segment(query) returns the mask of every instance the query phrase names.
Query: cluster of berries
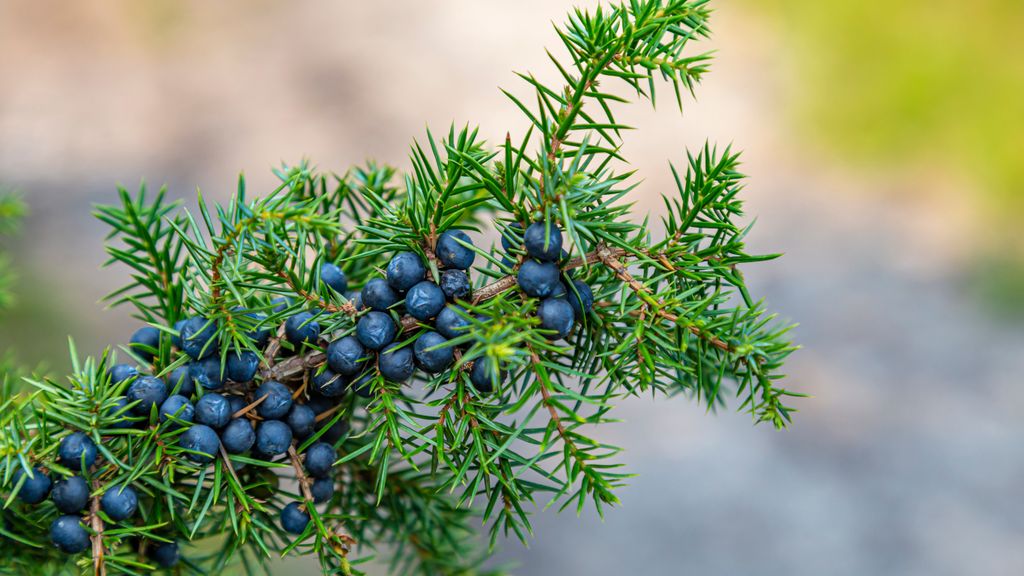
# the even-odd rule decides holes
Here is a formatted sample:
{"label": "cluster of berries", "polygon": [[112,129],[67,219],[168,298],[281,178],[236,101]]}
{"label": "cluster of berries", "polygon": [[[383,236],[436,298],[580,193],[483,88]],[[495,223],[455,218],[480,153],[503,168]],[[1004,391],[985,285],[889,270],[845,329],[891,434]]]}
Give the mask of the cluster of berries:
{"label": "cluster of berries", "polygon": [[[320,438],[305,450],[303,466],[313,481],[310,488],[315,504],[329,501],[335,492],[331,471],[337,456],[334,446],[348,431],[347,420],[323,421],[350,389],[364,398],[372,395],[371,384],[377,373],[393,384],[408,381],[418,368],[431,375],[451,368],[467,339],[460,339],[472,322],[470,313],[455,302],[469,300],[473,293],[468,272],[476,257],[470,237],[459,229],[441,233],[434,247],[440,274],[436,284],[417,252],[396,253],[387,264],[385,278],[371,278],[358,293],[349,293],[346,276],[335,264],[325,263],[320,270],[321,281],[337,293],[347,295],[359,313],[355,333],[331,341],[326,348],[326,365],[312,377],[309,398],[304,400],[283,383],[268,379],[247,394],[258,373],[260,357],[250,349],[220,354],[216,323],[198,315],[175,323],[170,343],[189,359],[164,379],[143,373],[129,364],[116,364],[107,371],[113,385],[127,384],[126,394],[118,399],[111,414],[116,429],[157,424],[178,432],[178,444],[196,464],[209,464],[223,451],[269,461],[286,455],[290,448],[322,430]],[[508,266],[521,260],[516,282],[524,294],[541,299],[537,312],[541,327],[554,339],[565,338],[594,305],[590,287],[559,267],[569,262],[559,227],[537,221],[524,229],[517,222],[507,227],[501,236]],[[24,479],[18,495],[25,503],[38,504],[49,495],[62,515],[51,524],[53,545],[70,555],[88,549],[91,540],[80,515],[89,503],[90,489],[82,475],[70,476],[55,482],[38,466]],[[76,430],[64,437],[59,448],[59,462],[65,467],[78,473],[96,464],[97,446],[87,434]],[[302,311],[284,321],[284,337],[296,353],[320,345],[321,330],[316,313]],[[140,497],[131,486],[108,487],[99,502],[108,519],[121,523],[136,514]],[[505,376],[486,356],[474,362],[468,379],[479,394],[491,393]],[[135,356],[152,363],[160,349],[161,330],[148,325],[134,333],[129,344]],[[301,535],[311,521],[303,503],[291,502],[282,509],[279,520],[284,531]],[[272,335],[261,312],[235,311],[250,316],[258,328],[247,334],[256,349],[266,349]],[[161,566],[173,566],[180,558],[176,543],[159,543],[150,555]],[[398,342],[403,326],[398,320],[407,314],[430,329],[421,331],[413,341]],[[290,302],[282,298],[271,303],[275,314],[287,311]],[[224,390],[229,381],[240,385],[234,395]]]}

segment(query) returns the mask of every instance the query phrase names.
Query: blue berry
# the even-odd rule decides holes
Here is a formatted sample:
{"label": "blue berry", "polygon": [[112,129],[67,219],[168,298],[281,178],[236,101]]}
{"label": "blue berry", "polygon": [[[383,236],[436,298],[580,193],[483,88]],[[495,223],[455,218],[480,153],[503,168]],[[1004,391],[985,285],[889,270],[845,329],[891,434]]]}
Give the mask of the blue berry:
{"label": "blue berry", "polygon": [[293,402],[291,390],[283,384],[272,380],[264,382],[261,386],[257,388],[254,394],[254,401],[264,397],[267,398],[256,407],[256,411],[261,417],[269,419],[277,419],[285,417],[288,412],[291,408]]}
{"label": "blue berry", "polygon": [[258,426],[256,437],[256,448],[263,455],[271,457],[285,453],[291,444],[292,440],[292,431],[288,425],[278,420],[265,420]]}
{"label": "blue berry", "polygon": [[51,494],[51,498],[58,510],[63,514],[76,514],[82,511],[88,504],[90,491],[87,483],[83,477],[79,476],[71,476],[65,479],[59,480],[54,484]]}
{"label": "blue berry", "polygon": [[155,561],[157,565],[163,568],[171,568],[177,565],[180,559],[180,554],[178,545],[175,541],[168,543],[159,543],[152,548],[151,554],[151,558]]}
{"label": "blue berry", "polygon": [[359,339],[353,336],[346,336],[331,343],[327,350],[327,361],[330,368],[335,373],[347,376],[354,376],[363,370],[367,364],[369,357]]}
{"label": "blue berry", "polygon": [[534,258],[545,261],[557,261],[562,251],[562,232],[553,222],[549,226],[542,222],[535,222],[528,227],[524,234],[524,243],[528,254]]}
{"label": "blue berry", "polygon": [[361,301],[364,306],[377,311],[386,311],[401,299],[388,282],[382,278],[372,278],[363,288],[361,294]]}
{"label": "blue berry", "polygon": [[118,429],[126,429],[131,427],[135,423],[131,419],[132,415],[132,411],[127,407],[129,403],[128,398],[121,397],[116,400],[114,405],[107,411],[107,417],[116,421],[108,426],[109,428]]}
{"label": "blue berry", "polygon": [[227,425],[230,420],[232,413],[229,401],[222,395],[215,393],[209,393],[202,396],[195,404],[195,421],[200,424],[203,424],[212,428],[218,429]]}
{"label": "blue berry", "polygon": [[562,299],[566,298],[567,292],[568,290],[564,282],[560,281],[556,286],[554,290],[548,297],[550,299]]}
{"label": "blue berry", "polygon": [[459,241],[472,246],[472,239],[462,230],[453,229],[443,232],[438,238],[435,249],[435,254],[445,267],[465,270],[471,267],[475,259],[476,254],[471,248],[461,245]]}
{"label": "blue berry", "polygon": [[313,477],[328,477],[335,462],[337,458],[337,454],[333,447],[325,442],[318,441],[308,447],[305,453],[305,466],[309,475]]}
{"label": "blue berry", "polygon": [[445,294],[439,286],[430,281],[425,280],[418,283],[408,290],[405,301],[407,310],[410,315],[419,320],[424,321],[431,319],[439,313],[445,305]]}
{"label": "blue berry", "polygon": [[348,284],[346,276],[343,272],[337,265],[330,263],[322,263],[320,270],[320,277],[323,283],[339,294],[344,294],[348,289]]}
{"label": "blue berry", "polygon": [[256,440],[256,434],[250,421],[246,418],[242,417],[231,420],[227,426],[221,431],[221,441],[226,451],[232,454],[241,454],[252,448]]}
{"label": "blue berry", "polygon": [[593,307],[593,294],[591,288],[584,282],[580,280],[574,280],[572,289],[567,296],[567,300],[572,307],[577,319],[583,319]]}
{"label": "blue berry", "polygon": [[152,362],[155,356],[159,352],[160,346],[160,330],[151,326],[144,326],[136,331],[132,336],[130,340],[129,347],[137,356],[148,362]]}
{"label": "blue berry", "polygon": [[246,383],[251,381],[255,376],[260,362],[259,357],[256,353],[250,350],[245,350],[240,353],[236,352],[228,354],[225,367],[225,374],[229,380],[239,383]]}
{"label": "blue berry", "polygon": [[272,306],[272,312],[276,314],[280,314],[286,310],[291,306],[291,300],[286,297],[277,297],[279,298],[272,299],[270,303]]}
{"label": "blue berry", "polygon": [[74,432],[62,439],[59,448],[59,460],[62,465],[74,471],[79,471],[83,469],[83,459],[84,461],[84,468],[87,469],[95,463],[97,455],[97,448],[93,440],[83,432]]}
{"label": "blue berry", "polygon": [[286,417],[286,422],[291,429],[294,437],[300,440],[307,438],[315,432],[315,421],[316,415],[313,410],[308,406],[300,404],[294,404]]}
{"label": "blue berry", "polygon": [[264,327],[259,327],[261,323],[266,320],[266,315],[258,312],[247,312],[245,308],[241,307],[233,307],[232,312],[236,314],[235,318],[236,322],[242,326],[252,326],[252,329],[246,332],[246,336],[251,340],[257,348],[264,348],[268,344],[271,333],[270,328]]}
{"label": "blue berry", "polygon": [[412,348],[408,346],[401,347],[396,343],[388,346],[380,353],[378,361],[378,367],[381,374],[388,380],[394,382],[403,382],[412,376],[415,370],[414,354]]}
{"label": "blue berry", "polygon": [[18,483],[23,476],[25,476],[25,481],[18,493],[18,497],[26,504],[34,505],[44,501],[50,492],[52,484],[50,477],[45,474],[39,467],[33,467],[31,476],[28,476],[21,467],[17,467],[13,476],[14,486]]}
{"label": "blue berry", "polygon": [[506,252],[511,251],[513,248],[522,247],[522,235],[523,229],[521,224],[517,222],[514,222],[505,227],[501,234],[501,242],[502,246]]}
{"label": "blue berry", "polygon": [[441,276],[440,285],[442,291],[449,300],[466,299],[471,295],[471,286],[468,274],[462,270],[453,269],[444,271]]}
{"label": "blue berry", "polygon": [[166,422],[172,416],[178,420],[191,423],[195,414],[195,410],[193,405],[186,397],[179,395],[171,395],[160,406],[159,413],[161,422]]}
{"label": "blue berry", "polygon": [[204,389],[209,390],[213,390],[220,389],[224,384],[222,367],[219,357],[215,356],[211,356],[199,361],[192,362],[189,366],[189,375],[192,380]]}
{"label": "blue berry", "polygon": [[321,436],[321,440],[334,444],[348,433],[349,429],[348,421],[343,418],[339,418],[335,420],[333,415],[319,424],[319,429],[327,428]]}
{"label": "blue berry", "polygon": [[171,335],[171,342],[174,347],[181,349],[182,347],[181,331],[187,320],[186,319],[182,319],[175,322],[173,326],[175,333]]}
{"label": "blue berry", "polygon": [[447,305],[438,315],[435,322],[435,326],[438,332],[447,339],[453,339],[466,333],[472,322],[463,315],[467,312],[461,306],[451,305]]}
{"label": "blue berry", "polygon": [[112,385],[118,385],[138,375],[138,370],[133,366],[126,364],[118,364],[111,367],[108,371]]}
{"label": "blue berry", "polygon": [[327,398],[335,398],[343,396],[347,390],[349,383],[347,379],[329,369],[325,369],[320,373],[313,376],[312,383],[314,391]]}
{"label": "blue berry", "polygon": [[211,462],[215,457],[218,452],[220,440],[217,434],[213,429],[206,425],[200,424],[194,424],[178,438],[178,442],[180,447],[188,451],[186,457],[195,462],[202,464]]}
{"label": "blue berry", "polygon": [[488,357],[477,358],[470,373],[470,382],[477,391],[482,394],[488,394],[493,391],[495,382],[499,384],[503,381],[505,376],[503,371],[496,373],[494,371],[494,362]]}
{"label": "blue berry", "polygon": [[397,335],[397,328],[390,315],[372,310],[359,319],[356,329],[356,334],[358,341],[367,348],[376,351],[391,343]]}
{"label": "blue berry", "polygon": [[305,511],[300,508],[300,504],[296,502],[292,502],[283,508],[280,514],[281,527],[287,532],[298,535],[303,533],[310,521],[310,515]]}
{"label": "blue berry", "polygon": [[237,413],[241,410],[248,406],[248,402],[243,397],[234,395],[225,396],[229,403],[231,414],[233,415]]}
{"label": "blue berry", "polygon": [[50,536],[52,544],[60,551],[67,554],[76,554],[87,550],[91,545],[90,535],[82,523],[81,518],[77,515],[67,515],[59,517],[52,522],[50,528]]}
{"label": "blue berry", "polygon": [[102,509],[110,519],[116,522],[120,522],[132,517],[136,513],[138,505],[138,498],[134,489],[131,486],[111,487],[111,488],[101,496],[100,504]]}
{"label": "blue berry", "polygon": [[538,315],[541,321],[541,328],[546,330],[553,331],[555,334],[549,334],[548,338],[553,340],[566,338],[571,331],[574,324],[574,312],[572,307],[565,299],[547,299],[542,302],[538,308]]}
{"label": "blue berry", "polygon": [[426,269],[419,255],[413,252],[402,252],[395,255],[388,264],[386,271],[387,282],[396,290],[403,292],[407,290],[419,282],[422,281],[426,273]]}
{"label": "blue berry", "polygon": [[187,355],[196,360],[215,355],[219,350],[219,345],[216,340],[217,328],[215,323],[201,316],[197,316],[187,319],[181,328],[182,349]]}
{"label": "blue berry", "polygon": [[310,491],[312,495],[314,503],[321,504],[329,501],[333,497],[335,488],[333,479],[329,478],[317,478],[312,484]]}
{"label": "blue berry", "polygon": [[358,395],[364,398],[369,398],[373,396],[373,387],[374,375],[372,371],[368,371],[355,380],[352,385],[353,391]]}
{"label": "blue berry", "polygon": [[348,292],[346,296],[348,300],[352,303],[354,309],[358,311],[364,308],[362,296],[360,291],[353,290]]}
{"label": "blue berry", "polygon": [[416,340],[413,347],[416,361],[419,366],[428,373],[435,374],[442,371],[452,364],[454,348],[450,346],[443,346],[448,340],[435,331],[427,331]]}
{"label": "blue berry", "polygon": [[314,318],[313,314],[309,312],[301,312],[288,318],[285,324],[285,334],[288,341],[297,349],[301,348],[304,345],[315,345],[320,335],[320,325]]}
{"label": "blue berry", "polygon": [[191,364],[186,364],[175,369],[168,375],[167,380],[170,393],[184,396],[187,398],[192,396],[195,392],[195,386],[194,381],[190,374],[190,370]]}
{"label": "blue berry", "polygon": [[518,286],[529,296],[540,298],[545,298],[551,295],[557,288],[560,283],[560,276],[558,268],[554,263],[531,260],[526,260],[520,268],[517,277]]}

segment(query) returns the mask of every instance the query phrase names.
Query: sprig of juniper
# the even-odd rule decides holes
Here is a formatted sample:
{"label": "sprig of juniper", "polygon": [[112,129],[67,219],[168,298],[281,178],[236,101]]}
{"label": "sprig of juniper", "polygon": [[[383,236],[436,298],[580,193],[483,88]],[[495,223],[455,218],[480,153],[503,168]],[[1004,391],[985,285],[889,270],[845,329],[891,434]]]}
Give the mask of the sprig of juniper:
{"label": "sprig of juniper", "polygon": [[[126,429],[119,408],[127,384],[110,378],[116,352],[80,361],[72,346],[73,372],[65,386],[45,378],[32,379],[33,391],[19,396],[5,383],[0,408],[0,485],[7,492],[0,535],[19,545],[0,547],[0,573],[32,568],[57,573],[68,565],[47,543],[46,530],[56,511],[31,508],[15,500],[34,465],[61,476],[73,473],[55,455],[60,440],[73,430],[85,432],[99,448],[97,463],[83,471],[92,488],[91,555],[74,560],[84,573],[144,573],[153,567],[146,549],[166,540],[191,541],[179,572],[209,573],[237,563],[252,571],[268,557],[292,553],[317,555],[325,573],[354,574],[377,546],[389,546],[392,567],[399,573],[485,574],[485,557],[471,543],[482,518],[492,546],[503,533],[530,538],[530,513],[537,505],[605,509],[628,476],[615,459],[619,449],[591,437],[624,396],[688,394],[714,408],[734,393],[754,420],[784,427],[792,414],[779,370],[794,348],[783,325],[750,295],[739,268],[776,257],[746,253],[738,154],[707,145],[674,172],[677,191],[664,197],[663,234],[632,220],[626,197],[635,186],[631,173],[616,173],[625,126],[614,119],[615,108],[628,100],[604,85],[622,84],[653,104],[659,80],[671,84],[679,107],[707,70],[708,54],[690,52],[690,44],[709,34],[706,0],[635,0],[590,12],[577,10],[557,32],[570,61],[550,55],[563,83],[552,87],[522,73],[531,97],[504,92],[531,123],[526,133],[492,148],[470,127],[413,144],[409,174],[373,163],[338,174],[319,172],[307,163],[276,169],[281,185],[259,198],[250,198],[243,177],[229,202],[214,206],[200,196],[195,214],[159,194],[120,192],[120,205],[96,207],[96,216],[111,226],[110,262],[129,266],[133,279],[107,299],[113,305],[132,304],[139,319],[163,331],[151,362],[136,348],[122,351],[165,380],[190,360],[172,345],[180,320],[200,315],[214,328],[221,362],[245,350],[259,355],[258,380],[280,380],[302,399],[325,369],[325,343],[352,334],[363,311],[351,294],[334,290],[320,276],[323,263],[339,264],[356,288],[379,276],[394,252],[414,252],[427,263],[428,277],[439,282],[438,238],[446,231],[498,229],[512,248],[505,250],[458,242],[478,256],[473,296],[461,303],[468,330],[450,341],[458,359],[451,369],[398,385],[373,370],[364,388],[321,414],[317,433],[293,445],[284,463],[220,452],[210,465],[193,463],[177,442],[186,422],[155,417]],[[565,231],[569,246],[560,268],[593,288],[594,306],[565,341],[554,341],[536,318],[539,301],[518,290],[516,276],[527,257],[521,247],[522,230],[535,221]],[[301,462],[306,449],[344,422],[349,430],[337,438],[336,495],[318,508]],[[131,484],[140,494],[140,520],[130,527],[110,522],[95,500],[111,488]],[[280,328],[287,318],[312,309],[325,337],[312,348],[295,347]],[[289,535],[277,525],[277,512],[289,501],[302,502],[311,519],[302,535]],[[470,383],[468,371],[479,361],[500,367],[508,374],[489,396]],[[418,339],[430,326],[392,308],[401,343]],[[233,415],[251,418],[256,402]],[[265,344],[253,335],[266,330],[273,334]],[[256,385],[228,384],[242,394]]]}

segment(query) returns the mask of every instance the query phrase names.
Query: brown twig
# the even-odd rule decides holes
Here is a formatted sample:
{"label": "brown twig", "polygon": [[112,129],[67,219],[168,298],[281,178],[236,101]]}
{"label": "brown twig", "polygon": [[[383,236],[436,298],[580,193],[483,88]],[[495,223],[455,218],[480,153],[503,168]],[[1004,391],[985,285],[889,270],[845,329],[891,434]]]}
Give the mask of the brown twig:
{"label": "brown twig", "polygon": [[305,472],[298,454],[293,446],[289,446],[288,452],[292,465],[296,473],[296,477],[299,482],[301,491],[306,501],[305,507],[312,506],[314,499],[311,491],[309,479]]}
{"label": "brown twig", "polygon": [[[94,573],[98,576],[106,576],[106,570],[104,556],[104,548],[102,540],[104,529],[104,524],[99,514],[100,506],[100,499],[99,495],[94,495],[91,501],[90,510],[90,516],[91,526],[94,533],[91,538]],[[100,487],[98,480],[93,479],[93,491],[97,493]]]}

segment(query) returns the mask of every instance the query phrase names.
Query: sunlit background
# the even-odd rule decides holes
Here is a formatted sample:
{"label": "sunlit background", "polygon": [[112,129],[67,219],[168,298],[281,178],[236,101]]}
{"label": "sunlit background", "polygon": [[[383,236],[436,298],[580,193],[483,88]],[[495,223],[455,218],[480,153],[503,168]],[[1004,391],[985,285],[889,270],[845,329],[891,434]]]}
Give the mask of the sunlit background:
{"label": "sunlit background", "polygon": [[[790,365],[790,386],[810,394],[790,431],[751,426],[749,416],[729,410],[714,415],[686,400],[631,400],[617,411],[624,422],[595,433],[628,449],[619,460],[637,474],[606,519],[538,511],[530,549],[506,541],[498,557],[517,564],[516,574],[866,575],[1014,575],[1024,573],[1024,381],[1024,241],[1019,216],[1024,204],[1024,7],[1019,0],[865,2],[808,0],[722,0],[715,2],[714,37],[694,49],[716,51],[712,72],[680,115],[668,97],[654,110],[639,104],[620,116],[639,130],[627,136],[624,153],[645,181],[633,195],[639,215],[659,208],[658,193],[670,191],[668,163],[708,140],[744,149],[749,215],[759,219],[749,242],[757,251],[786,252],[784,259],[747,270],[748,283],[783,316],[801,324],[795,335],[804,346]],[[478,124],[492,142],[526,125],[496,87],[519,87],[513,69],[553,78],[542,47],[559,44],[550,25],[575,4],[594,5],[591,1],[442,2],[118,1],[0,0],[0,186],[19,191],[32,209],[18,236],[3,240],[20,274],[16,306],[1,319],[0,344],[31,365],[43,361],[55,372],[66,370],[66,336],[87,352],[125,341],[136,325],[125,309],[105,310],[98,300],[127,279],[123,268],[101,270],[104,227],[90,217],[91,205],[115,201],[115,185],[166,184],[175,198],[226,198],[242,170],[255,190],[272,186],[271,167],[309,157],[321,168],[339,170],[368,158],[406,165],[407,146],[429,126],[442,131],[452,122]],[[288,562],[281,573],[310,566]]]}

